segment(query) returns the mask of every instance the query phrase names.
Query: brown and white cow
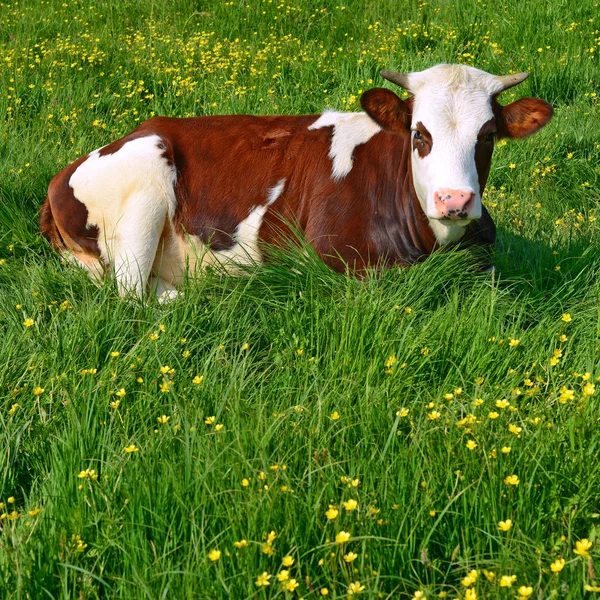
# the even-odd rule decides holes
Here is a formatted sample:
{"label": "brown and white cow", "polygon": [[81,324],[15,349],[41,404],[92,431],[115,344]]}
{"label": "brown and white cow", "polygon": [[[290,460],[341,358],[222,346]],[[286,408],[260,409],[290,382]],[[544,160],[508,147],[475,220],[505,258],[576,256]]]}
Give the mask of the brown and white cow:
{"label": "brown and white cow", "polygon": [[75,161],[53,178],[40,218],[42,233],[58,248],[98,277],[110,269],[114,270],[121,294],[132,292],[142,296],[148,288],[169,298],[188,267],[192,272],[211,263],[230,266],[260,261],[262,242],[277,243],[293,235],[287,225],[294,223],[326,263],[336,270],[361,270],[372,265],[393,264],[408,265],[430,254],[436,247],[460,241],[486,245],[495,241],[495,227],[481,200],[489,171],[495,138],[519,138],[535,133],[551,119],[552,107],[541,99],[523,98],[503,107],[497,101],[498,93],[523,81],[528,74],[495,76],[466,65],[439,65],[424,71],[405,74],[382,71],[383,77],[411,92],[407,101],[385,88],[370,89],[361,96],[362,113],[326,112],[317,116],[217,116],[179,119],[159,117],[148,120],[129,135]]}

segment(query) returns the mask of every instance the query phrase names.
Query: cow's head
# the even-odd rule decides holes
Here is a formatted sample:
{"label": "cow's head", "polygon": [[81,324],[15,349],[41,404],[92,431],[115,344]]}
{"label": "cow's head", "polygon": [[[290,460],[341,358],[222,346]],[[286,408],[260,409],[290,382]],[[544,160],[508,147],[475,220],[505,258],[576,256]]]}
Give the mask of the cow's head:
{"label": "cow's head", "polygon": [[390,90],[378,88],[367,91],[361,98],[361,104],[369,116],[385,129],[401,132],[410,131],[412,148],[412,170],[414,186],[422,208],[431,223],[457,228],[482,215],[481,197],[488,177],[495,138],[519,138],[533,134],[546,124],[552,116],[552,107],[545,101],[532,98],[523,98],[503,107],[495,100],[501,92],[522,82],[527,77],[526,73],[503,76],[495,76],[469,66],[442,64],[423,71],[404,74],[383,70],[382,76],[410,92],[413,96],[404,102]]}

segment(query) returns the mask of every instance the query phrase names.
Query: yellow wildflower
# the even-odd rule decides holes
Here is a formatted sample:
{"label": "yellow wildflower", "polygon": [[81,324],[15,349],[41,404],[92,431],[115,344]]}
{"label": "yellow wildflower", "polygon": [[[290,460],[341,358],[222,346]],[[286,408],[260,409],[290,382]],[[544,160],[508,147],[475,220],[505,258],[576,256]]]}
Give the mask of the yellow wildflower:
{"label": "yellow wildflower", "polygon": [[328,520],[332,520],[336,519],[339,514],[339,510],[333,506],[331,504],[325,514]]}
{"label": "yellow wildflower", "polygon": [[518,589],[518,593],[520,597],[525,598],[530,597],[533,592],[533,588],[530,586],[520,586]]}
{"label": "yellow wildflower", "polygon": [[353,552],[349,552],[343,556],[344,561],[348,563],[353,562],[358,556],[357,554]]}
{"label": "yellow wildflower", "polygon": [[576,542],[576,546],[573,552],[578,555],[585,557],[589,557],[588,551],[592,546],[592,542],[585,538]]}
{"label": "yellow wildflower", "polygon": [[397,362],[397,359],[395,355],[390,355],[386,360],[384,364],[387,369],[391,369]]}
{"label": "yellow wildflower", "polygon": [[512,525],[512,520],[510,519],[506,519],[508,520],[500,521],[498,524],[498,528],[502,531],[508,531],[511,529]]}
{"label": "yellow wildflower", "polygon": [[337,544],[341,544],[340,545],[345,543],[350,539],[351,535],[349,532],[341,531],[336,535],[336,536],[335,540]]}
{"label": "yellow wildflower", "polygon": [[293,565],[295,561],[293,557],[289,555],[285,555],[287,556],[283,557],[282,562],[283,566],[288,567],[294,566]]}
{"label": "yellow wildflower", "polygon": [[356,509],[358,505],[358,502],[354,499],[350,499],[347,501],[341,503],[346,511],[352,511]]}
{"label": "yellow wildflower", "polygon": [[196,385],[197,385],[201,384],[204,379],[204,376],[200,376],[196,375],[192,380],[192,383]]}
{"label": "yellow wildflower", "polygon": [[360,582],[354,582],[349,584],[348,591],[348,595],[351,596],[355,594],[357,594],[361,592],[365,589],[365,586],[361,585]]}
{"label": "yellow wildflower", "polygon": [[473,585],[477,580],[478,576],[478,571],[474,570],[471,570],[461,581],[462,585],[465,587],[469,587]]}
{"label": "yellow wildflower", "polygon": [[565,565],[565,559],[563,558],[559,558],[552,563],[551,562],[550,568],[553,573],[558,573],[563,570],[563,569]]}
{"label": "yellow wildflower", "polygon": [[510,424],[508,427],[509,431],[514,434],[517,435],[521,434],[522,428],[513,424]]}
{"label": "yellow wildflower", "polygon": [[574,390],[570,389],[565,386],[563,386],[559,391],[560,396],[559,397],[559,402],[564,403],[565,403],[570,400],[574,400],[575,394]]}
{"label": "yellow wildflower", "polygon": [[511,587],[515,582],[517,578],[516,575],[503,575],[500,580],[500,587]]}
{"label": "yellow wildflower", "polygon": [[34,320],[30,318],[26,318],[23,322],[23,325],[26,327],[30,327],[34,325]]}
{"label": "yellow wildflower", "polygon": [[133,444],[130,445],[124,448],[124,451],[127,453],[134,453],[139,451],[139,449]]}
{"label": "yellow wildflower", "polygon": [[520,481],[517,475],[513,474],[514,475],[509,475],[505,477],[504,482],[505,484],[510,485],[517,485],[521,482]]}
{"label": "yellow wildflower", "polygon": [[208,556],[211,561],[214,562],[220,559],[221,555],[221,551],[217,549],[214,549],[209,552]]}
{"label": "yellow wildflower", "polygon": [[246,539],[242,539],[242,540],[234,542],[234,546],[239,549],[244,548],[248,546],[248,542]]}
{"label": "yellow wildflower", "polygon": [[259,587],[264,587],[270,585],[270,581],[269,581],[272,577],[272,575],[268,574],[269,573],[265,571],[260,575],[257,578],[255,585]]}

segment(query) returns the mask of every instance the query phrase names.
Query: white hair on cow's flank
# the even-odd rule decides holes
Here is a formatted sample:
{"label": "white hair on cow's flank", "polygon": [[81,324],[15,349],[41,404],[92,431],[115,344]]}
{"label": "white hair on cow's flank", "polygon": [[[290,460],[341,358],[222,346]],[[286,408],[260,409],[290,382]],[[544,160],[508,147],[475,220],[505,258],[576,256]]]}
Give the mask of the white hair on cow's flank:
{"label": "white hair on cow's flank", "polygon": [[178,258],[181,277],[185,268],[189,268],[190,272],[195,273],[208,266],[216,266],[232,274],[241,274],[240,267],[258,264],[262,261],[262,255],[260,250],[259,233],[265,214],[270,206],[280,197],[285,188],[286,178],[282,178],[273,186],[266,190],[265,204],[252,207],[247,217],[238,223],[235,232],[230,236],[235,243],[229,248],[221,250],[214,250],[197,236],[193,235],[187,235],[183,237],[177,237],[178,245]]}
{"label": "white hair on cow's flank", "polygon": [[107,264],[113,265],[121,293],[134,292],[141,296],[150,271],[166,220],[172,216],[175,210],[174,186],[177,178],[176,169],[165,157],[163,142],[158,135],[153,134],[128,141],[114,153],[102,154],[100,150],[93,151],[71,176],[69,183],[75,198],[85,206],[88,212],[87,225],[98,227],[98,244],[102,257]]}

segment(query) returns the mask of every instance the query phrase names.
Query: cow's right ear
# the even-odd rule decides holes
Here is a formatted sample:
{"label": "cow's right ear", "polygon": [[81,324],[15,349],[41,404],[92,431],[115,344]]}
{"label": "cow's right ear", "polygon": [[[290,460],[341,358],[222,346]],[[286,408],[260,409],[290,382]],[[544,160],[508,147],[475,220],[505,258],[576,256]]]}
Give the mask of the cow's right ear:
{"label": "cow's right ear", "polygon": [[409,103],[399,98],[395,93],[388,89],[384,88],[375,88],[368,90],[362,94],[360,101],[361,105],[367,114],[379,125],[385,129],[398,132],[410,129],[410,108]]}

